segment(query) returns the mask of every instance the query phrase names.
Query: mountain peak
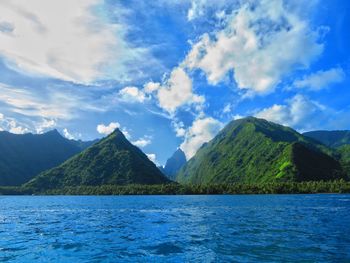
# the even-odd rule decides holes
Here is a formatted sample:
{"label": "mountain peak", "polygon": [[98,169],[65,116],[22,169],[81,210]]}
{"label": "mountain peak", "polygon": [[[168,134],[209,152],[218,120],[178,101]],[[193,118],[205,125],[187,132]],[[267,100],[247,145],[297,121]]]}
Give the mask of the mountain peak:
{"label": "mountain peak", "polygon": [[[243,182],[248,183],[282,181],[298,181],[331,180],[342,177],[339,164],[333,157],[330,150],[322,145],[312,140],[307,138],[290,128],[266,120],[253,117],[248,117],[241,119],[232,121],[212,140],[198,150],[194,157],[188,161],[186,165],[178,174],[177,179],[180,182],[199,183],[226,183]],[[307,159],[302,157],[307,155]]]}
{"label": "mountain peak", "polygon": [[185,153],[180,149],[182,148],[178,148],[173,154],[167,161],[166,164],[163,169],[165,174],[171,179],[175,179],[176,175],[186,162],[187,161],[186,158]]}
{"label": "mountain peak", "polygon": [[48,131],[45,133],[43,134],[50,135],[58,135],[62,137],[62,136],[57,129],[53,129],[53,130]]}
{"label": "mountain peak", "polygon": [[170,182],[140,149],[130,143],[118,128],[110,134],[85,150],[81,153],[76,155],[57,167],[42,173],[27,184],[38,189],[46,189],[59,188],[67,186],[89,185],[93,186],[106,184],[113,185],[142,184],[160,184]]}

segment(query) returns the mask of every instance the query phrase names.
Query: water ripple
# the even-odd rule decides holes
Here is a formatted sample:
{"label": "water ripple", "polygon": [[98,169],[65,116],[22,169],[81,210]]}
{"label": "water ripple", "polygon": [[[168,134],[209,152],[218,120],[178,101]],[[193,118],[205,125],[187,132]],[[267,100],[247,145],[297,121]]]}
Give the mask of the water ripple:
{"label": "water ripple", "polygon": [[85,196],[50,196],[44,197],[36,196],[0,197],[0,262],[176,262],[282,262],[350,262],[350,195],[283,195],[243,196],[125,196],[107,197]]}

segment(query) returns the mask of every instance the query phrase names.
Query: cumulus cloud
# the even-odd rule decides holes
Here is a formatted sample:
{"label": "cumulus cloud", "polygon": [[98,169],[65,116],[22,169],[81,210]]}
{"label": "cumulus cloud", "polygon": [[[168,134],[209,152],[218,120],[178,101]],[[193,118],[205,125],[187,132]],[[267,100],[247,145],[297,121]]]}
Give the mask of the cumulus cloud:
{"label": "cumulus cloud", "polygon": [[205,100],[203,96],[200,96],[193,93],[192,81],[183,68],[179,67],[175,67],[171,73],[169,78],[163,84],[151,82],[145,85],[145,89],[149,92],[156,91],[157,93],[157,98],[159,102],[159,106],[163,109],[172,114],[180,107],[186,105],[195,105],[199,108],[201,107]]}
{"label": "cumulus cloud", "polygon": [[337,110],[326,106],[305,96],[298,94],[290,99],[286,100],[284,104],[275,104],[270,107],[261,110],[255,114],[256,117],[263,118],[284,125],[292,127],[302,132],[307,131],[321,129],[328,129],[332,130],[341,129],[348,129],[348,121],[350,117],[350,113],[349,109]]}
{"label": "cumulus cloud", "polygon": [[148,154],[145,155],[150,159],[148,160],[150,160],[157,165],[158,163],[156,159],[156,154],[152,153]]}
{"label": "cumulus cloud", "polygon": [[124,27],[115,23],[108,24],[105,20],[99,18],[94,10],[96,6],[103,3],[99,0],[78,0],[72,1],[68,0],[52,1],[33,0],[29,1],[14,0],[8,1],[0,1],[1,22],[0,27],[0,54],[9,60],[16,70],[82,83],[87,83],[106,76],[106,69],[112,66],[124,70],[126,61],[139,55],[140,50],[130,48],[124,39]]}
{"label": "cumulus cloud", "polygon": [[186,130],[183,122],[179,121],[172,121],[172,125],[175,131],[176,135],[176,137],[181,137],[185,136],[186,132]]}
{"label": "cumulus cloud", "polygon": [[136,87],[125,87],[119,91],[119,95],[121,96],[122,100],[129,102],[140,102],[140,103],[144,102],[147,98],[144,92]]}
{"label": "cumulus cloud", "polygon": [[223,124],[217,120],[211,117],[204,117],[197,119],[193,122],[191,127],[188,128],[185,134],[184,142],[179,146],[185,153],[187,160],[189,160],[197,151],[201,147],[203,143],[210,141],[219,131],[223,126]]}
{"label": "cumulus cloud", "polygon": [[154,82],[149,82],[145,84],[144,87],[144,91],[147,93],[151,93],[158,90],[161,86],[160,83]]}
{"label": "cumulus cloud", "polygon": [[324,70],[316,71],[318,72],[303,77],[302,79],[294,81],[293,86],[299,88],[305,88],[316,91],[319,90],[326,88],[333,84],[342,82],[344,80],[345,76],[345,72],[340,68],[331,68],[331,69],[323,71]]}
{"label": "cumulus cloud", "polygon": [[114,131],[115,129],[120,127],[120,124],[117,122],[111,122],[111,123],[107,125],[101,124],[97,125],[97,129],[98,133],[105,135],[108,135]]}
{"label": "cumulus cloud", "polygon": [[138,147],[142,148],[150,144],[151,144],[152,140],[151,142],[151,137],[147,136],[140,138],[137,140],[136,141],[132,141],[132,143]]}
{"label": "cumulus cloud", "polygon": [[65,128],[64,127],[63,132],[64,137],[70,140],[74,140],[75,138],[75,136],[69,132],[67,128]]}
{"label": "cumulus cloud", "polygon": [[57,124],[55,120],[51,119],[43,119],[42,121],[36,124],[36,128],[35,129],[38,134],[41,134],[47,130],[52,128],[56,126]]}
{"label": "cumulus cloud", "polygon": [[250,93],[269,93],[281,82],[282,78],[290,73],[293,69],[307,68],[312,61],[323,52],[323,45],[318,42],[320,33],[311,30],[308,23],[291,10],[287,10],[282,0],[265,0],[257,2],[253,1],[243,5],[228,19],[226,28],[215,33],[214,38],[205,33],[197,43],[193,44],[192,48],[183,64],[191,69],[200,69],[205,72],[208,80],[211,84],[216,84],[225,78],[228,73],[232,73],[239,89],[246,90]]}
{"label": "cumulus cloud", "polygon": [[22,134],[30,132],[29,128],[24,125],[20,123],[15,119],[14,118],[6,117],[4,114],[0,113],[0,131],[1,131],[5,130],[15,134]]}

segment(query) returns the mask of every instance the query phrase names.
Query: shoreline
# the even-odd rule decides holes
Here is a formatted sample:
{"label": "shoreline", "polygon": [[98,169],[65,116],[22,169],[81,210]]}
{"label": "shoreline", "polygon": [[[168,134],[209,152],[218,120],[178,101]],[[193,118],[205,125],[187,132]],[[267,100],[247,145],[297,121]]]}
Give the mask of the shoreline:
{"label": "shoreline", "polygon": [[275,183],[253,184],[246,184],[242,183],[228,184],[197,185],[181,184],[176,183],[157,185],[112,185],[90,186],[63,187],[58,189],[37,189],[26,187],[0,187],[0,195],[51,195],[238,195],[271,194],[338,194],[350,193],[350,182],[342,180],[337,181],[327,181],[295,182]]}

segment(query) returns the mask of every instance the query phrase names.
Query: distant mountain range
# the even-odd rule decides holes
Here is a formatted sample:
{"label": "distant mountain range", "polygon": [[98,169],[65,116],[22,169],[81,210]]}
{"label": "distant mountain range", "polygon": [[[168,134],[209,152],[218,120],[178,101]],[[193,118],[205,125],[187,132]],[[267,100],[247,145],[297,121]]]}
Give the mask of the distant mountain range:
{"label": "distant mountain range", "polygon": [[161,184],[170,182],[148,158],[140,149],[130,143],[118,128],[113,133],[68,160],[59,166],[47,171],[43,172],[26,184],[26,186],[37,190],[56,189],[68,186],[77,186],[86,185],[90,186],[107,185],[149,184]]}
{"label": "distant mountain range", "polygon": [[346,130],[342,131],[314,131],[303,133],[303,135],[314,139],[324,144],[329,147],[334,148],[340,147],[341,146],[350,144],[350,131]]}
{"label": "distant mountain range", "polygon": [[336,151],[329,148],[315,140],[305,136],[290,128],[286,127],[261,119],[250,117],[230,122],[213,140],[208,143],[203,145],[181,170],[177,176],[177,181],[181,183],[203,184],[218,183],[232,183],[236,182],[251,183],[280,182],[293,181],[297,182],[304,181],[332,180],[337,179],[346,178],[345,172],[337,155]]}
{"label": "distant mountain range", "polygon": [[60,135],[57,129],[43,134],[29,134],[31,133],[20,135],[14,134],[4,131],[0,131],[0,185],[9,186],[20,185],[28,181],[41,172],[56,166],[60,164],[69,158],[91,145],[95,141],[87,142],[69,140]]}
{"label": "distant mountain range", "polygon": [[176,176],[179,171],[186,163],[186,157],[184,152],[179,148],[174,152],[174,153],[167,161],[162,171],[169,179],[174,180],[175,180]]}
{"label": "distant mountain range", "polygon": [[324,181],[340,179],[348,180],[350,173],[350,150],[349,131],[318,131],[301,134],[290,128],[261,119],[250,117],[232,121],[209,142],[204,144],[188,162],[182,150],[178,149],[168,160],[164,168],[157,168],[140,149],[130,143],[118,128],[112,134],[100,140],[85,142],[65,139],[55,130],[39,135],[31,134],[17,135],[6,132],[0,132],[0,185],[7,186],[24,185],[40,191],[75,186],[123,185],[134,184],[165,184],[175,180],[180,183],[201,184],[252,183],[281,182]]}

